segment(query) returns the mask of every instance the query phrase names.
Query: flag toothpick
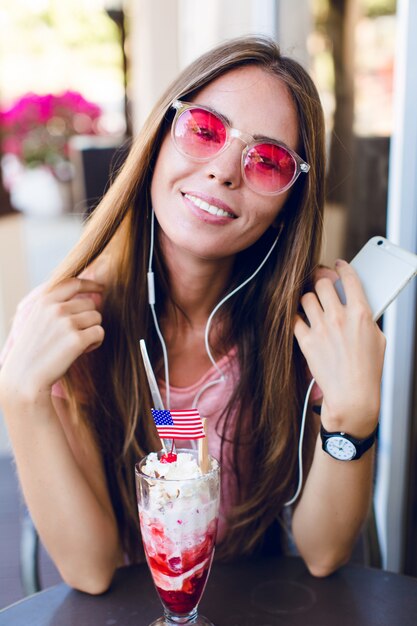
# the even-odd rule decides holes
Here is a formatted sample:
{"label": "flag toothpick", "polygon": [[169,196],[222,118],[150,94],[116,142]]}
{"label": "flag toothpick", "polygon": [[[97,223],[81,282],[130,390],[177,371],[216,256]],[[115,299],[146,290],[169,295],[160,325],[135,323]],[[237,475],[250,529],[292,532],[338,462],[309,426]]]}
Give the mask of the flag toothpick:
{"label": "flag toothpick", "polygon": [[208,445],[206,418],[202,418],[203,428],[205,435],[204,437],[198,440],[198,453],[199,465],[201,470],[203,474],[207,473],[209,470]]}

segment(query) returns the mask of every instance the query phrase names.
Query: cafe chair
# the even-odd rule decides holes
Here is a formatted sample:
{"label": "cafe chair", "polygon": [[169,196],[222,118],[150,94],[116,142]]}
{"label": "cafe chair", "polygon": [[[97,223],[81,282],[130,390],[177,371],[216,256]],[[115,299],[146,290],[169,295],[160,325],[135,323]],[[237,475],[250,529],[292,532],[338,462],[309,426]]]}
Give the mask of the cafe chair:
{"label": "cafe chair", "polygon": [[130,147],[130,142],[128,138],[115,139],[97,136],[75,136],[70,139],[69,148],[70,160],[74,170],[74,177],[72,181],[72,193],[74,212],[87,217],[97,205],[126,158]]}
{"label": "cafe chair", "polygon": [[41,586],[39,572],[39,536],[28,511],[26,509],[22,522],[20,542],[20,575],[22,590],[25,596],[31,595],[41,590]]}
{"label": "cafe chair", "polygon": [[382,559],[378,535],[376,521],[374,506],[372,504],[367,522],[363,531],[363,541],[364,565],[380,569],[382,568]]}

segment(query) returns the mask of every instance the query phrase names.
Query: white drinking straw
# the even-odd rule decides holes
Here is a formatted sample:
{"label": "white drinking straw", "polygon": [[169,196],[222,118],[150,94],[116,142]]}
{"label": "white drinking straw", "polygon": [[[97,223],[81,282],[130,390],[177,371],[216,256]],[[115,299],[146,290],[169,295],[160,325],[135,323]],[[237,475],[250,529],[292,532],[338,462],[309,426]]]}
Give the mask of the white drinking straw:
{"label": "white drinking straw", "polygon": [[[153,402],[155,409],[163,410],[164,406],[155,375],[153,371],[147,351],[145,341],[141,338],[140,345],[141,353]],[[166,452],[175,452],[174,440],[170,439],[161,439],[162,445]]]}

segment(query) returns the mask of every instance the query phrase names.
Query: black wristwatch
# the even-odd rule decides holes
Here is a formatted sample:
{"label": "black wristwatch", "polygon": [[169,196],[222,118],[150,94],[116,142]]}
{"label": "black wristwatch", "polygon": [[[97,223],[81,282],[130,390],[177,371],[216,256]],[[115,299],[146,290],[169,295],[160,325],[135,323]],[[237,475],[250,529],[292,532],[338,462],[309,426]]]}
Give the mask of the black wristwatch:
{"label": "black wristwatch", "polygon": [[377,426],[370,436],[364,439],[357,439],[350,435],[344,432],[328,432],[321,425],[320,433],[322,441],[322,449],[331,456],[338,460],[345,461],[358,460],[366,451],[372,447],[377,437],[378,425]]}

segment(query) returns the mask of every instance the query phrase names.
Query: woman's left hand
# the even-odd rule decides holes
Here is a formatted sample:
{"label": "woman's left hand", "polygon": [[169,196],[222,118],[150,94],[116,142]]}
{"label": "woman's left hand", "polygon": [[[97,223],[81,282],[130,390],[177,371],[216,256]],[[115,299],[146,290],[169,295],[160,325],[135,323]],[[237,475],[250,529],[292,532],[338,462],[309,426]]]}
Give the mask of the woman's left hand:
{"label": "woman's left hand", "polygon": [[345,431],[357,437],[367,436],[375,428],[379,412],[381,380],[385,348],[385,337],[373,320],[371,311],[359,279],[354,269],[345,260],[336,263],[336,270],[342,281],[346,297],[346,305],[341,304],[331,278],[325,277],[318,280],[315,286],[315,292],[306,293],[300,301],[306,316],[308,324],[298,315],[295,322],[294,333],[312,374],[323,393],[322,422],[328,431]]}

